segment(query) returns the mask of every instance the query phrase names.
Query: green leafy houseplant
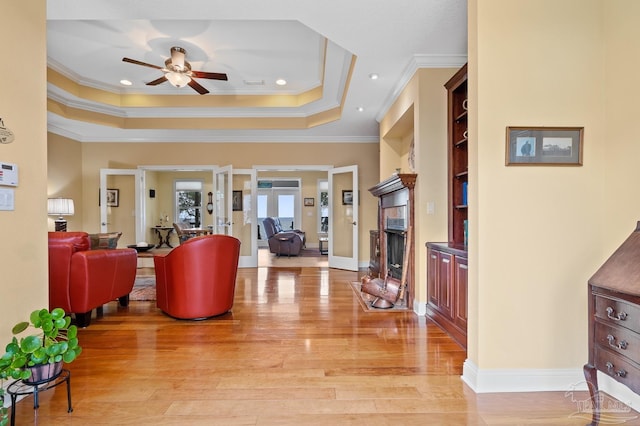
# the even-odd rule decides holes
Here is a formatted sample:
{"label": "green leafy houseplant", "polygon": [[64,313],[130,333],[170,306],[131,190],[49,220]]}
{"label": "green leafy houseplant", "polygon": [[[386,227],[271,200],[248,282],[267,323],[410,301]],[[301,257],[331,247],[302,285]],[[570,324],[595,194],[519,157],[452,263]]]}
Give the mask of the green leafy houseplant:
{"label": "green leafy houseplant", "polygon": [[[51,311],[44,309],[36,310],[31,313],[29,322],[24,321],[15,325],[12,330],[14,336],[11,341],[6,347],[6,352],[0,359],[0,426],[6,426],[8,422],[8,409],[4,407],[4,390],[2,386],[4,379],[28,380],[31,376],[31,367],[48,364],[54,364],[62,362],[70,363],[75,360],[82,350],[78,343],[77,335],[78,331],[76,326],[71,324],[71,319],[63,309],[56,308]],[[15,336],[22,333],[30,327],[38,331],[36,333],[19,338]]]}
{"label": "green leafy houseplant", "polygon": [[[71,319],[63,309],[56,308],[51,311],[44,309],[36,310],[31,313],[29,322],[24,321],[15,325],[12,330],[14,336],[11,341],[6,347],[6,352],[0,359],[0,379],[12,378],[25,380],[31,377],[30,367],[46,364],[54,364],[62,361],[69,363],[75,360],[82,350],[78,343],[77,335],[78,331],[76,326],[71,324]],[[39,331],[35,333],[19,338],[15,337],[30,327]]]}

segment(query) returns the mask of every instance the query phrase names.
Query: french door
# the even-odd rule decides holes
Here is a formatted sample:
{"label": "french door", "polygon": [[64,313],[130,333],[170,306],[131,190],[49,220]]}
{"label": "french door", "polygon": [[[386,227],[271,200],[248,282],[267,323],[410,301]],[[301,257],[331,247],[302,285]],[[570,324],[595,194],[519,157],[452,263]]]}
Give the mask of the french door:
{"label": "french door", "polygon": [[215,202],[214,200],[214,222],[213,229],[216,234],[233,235],[232,210],[232,195],[233,169],[231,165],[217,168],[214,172]]}
{"label": "french door", "polygon": [[[100,232],[122,232],[120,245],[134,244],[143,240],[144,233],[141,207],[143,204],[140,199],[141,191],[141,171],[137,169],[100,169],[100,192],[99,196],[100,212]],[[132,215],[135,220],[131,221]]]}
{"label": "french door", "polygon": [[358,271],[358,253],[359,233],[358,220],[359,216],[358,171],[357,165],[330,169],[328,173],[329,185],[329,230],[328,259],[329,267],[354,271]]}

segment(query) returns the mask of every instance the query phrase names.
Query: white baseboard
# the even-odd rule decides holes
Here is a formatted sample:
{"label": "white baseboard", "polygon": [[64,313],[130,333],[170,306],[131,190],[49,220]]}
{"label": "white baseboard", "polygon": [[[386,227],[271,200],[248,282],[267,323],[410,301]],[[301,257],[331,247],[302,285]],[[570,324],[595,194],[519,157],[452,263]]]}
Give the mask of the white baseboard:
{"label": "white baseboard", "polygon": [[426,303],[424,302],[418,301],[414,299],[413,308],[414,306],[414,311],[417,315],[422,316],[426,316]]}
{"label": "white baseboard", "polygon": [[[572,369],[503,369],[479,370],[475,364],[468,359],[464,361],[462,379],[474,392],[479,393],[539,392],[562,391],[566,392],[565,397],[574,398],[572,391],[588,391],[582,368]],[[640,409],[640,396],[632,391],[627,387],[603,373],[597,372],[598,378],[599,390],[609,395],[629,407],[637,411]],[[584,401],[580,398],[575,401],[579,408]]]}
{"label": "white baseboard", "polygon": [[501,369],[481,370],[468,359],[464,361],[462,379],[475,393],[526,392],[551,391],[565,391],[588,390],[582,368],[574,369]]}
{"label": "white baseboard", "polygon": [[626,386],[622,384],[605,374],[598,371],[597,376],[599,390],[604,392],[637,411],[639,411],[640,403],[640,396],[632,391]]}

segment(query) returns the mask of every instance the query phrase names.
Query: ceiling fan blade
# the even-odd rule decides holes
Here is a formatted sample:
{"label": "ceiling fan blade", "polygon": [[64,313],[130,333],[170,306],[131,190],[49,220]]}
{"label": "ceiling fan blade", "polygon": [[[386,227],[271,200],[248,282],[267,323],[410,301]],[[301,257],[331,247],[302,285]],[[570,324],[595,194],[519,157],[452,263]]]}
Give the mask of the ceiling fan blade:
{"label": "ceiling fan blade", "polygon": [[221,80],[228,81],[227,74],[221,73],[213,73],[209,72],[197,71],[192,70],[191,72],[194,77],[199,78],[212,79],[217,80]]}
{"label": "ceiling fan blade", "polygon": [[195,80],[191,79],[188,83],[188,85],[198,92],[199,94],[203,95],[209,93],[209,91],[197,82]]}
{"label": "ceiling fan blade", "polygon": [[156,69],[163,69],[162,67],[139,61],[125,57],[125,58],[122,59],[122,61],[138,65],[149,67]]}
{"label": "ceiling fan blade", "polygon": [[153,86],[158,85],[166,81],[168,81],[167,80],[166,76],[163,76],[159,78],[146,84],[147,85]]}

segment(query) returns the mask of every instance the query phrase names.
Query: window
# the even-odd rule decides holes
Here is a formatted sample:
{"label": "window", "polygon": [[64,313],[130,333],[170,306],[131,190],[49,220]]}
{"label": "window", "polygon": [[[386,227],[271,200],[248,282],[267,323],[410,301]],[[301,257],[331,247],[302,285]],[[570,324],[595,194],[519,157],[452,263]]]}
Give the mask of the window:
{"label": "window", "polygon": [[202,223],[202,202],[203,196],[202,192],[203,184],[202,180],[180,180],[175,182],[175,217],[177,222],[183,223],[187,223],[192,227],[201,227]]}
{"label": "window", "polygon": [[319,201],[318,206],[318,216],[320,219],[318,225],[318,233],[328,233],[329,208],[328,185],[328,180],[318,180],[318,197]]}

